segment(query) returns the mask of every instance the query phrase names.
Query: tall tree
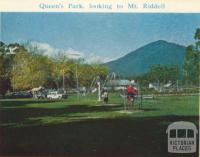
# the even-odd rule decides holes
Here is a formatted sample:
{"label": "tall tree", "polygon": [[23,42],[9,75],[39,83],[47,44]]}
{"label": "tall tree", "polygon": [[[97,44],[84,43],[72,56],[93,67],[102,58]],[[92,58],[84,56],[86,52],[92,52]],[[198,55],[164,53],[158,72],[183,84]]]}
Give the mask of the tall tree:
{"label": "tall tree", "polygon": [[14,63],[12,73],[12,85],[14,89],[21,90],[29,89],[40,86],[44,86],[48,80],[51,76],[51,62],[47,56],[44,56],[39,54],[29,53],[24,49],[16,54],[14,58]]}
{"label": "tall tree", "polygon": [[52,75],[53,79],[56,84],[57,88],[67,88],[73,86],[75,78],[74,80],[74,78],[75,70],[73,70],[75,66],[75,62],[67,57],[67,56],[63,54],[59,54],[55,59],[51,59],[53,60]]}
{"label": "tall tree", "polygon": [[186,49],[184,62],[185,78],[186,82],[189,83],[187,82],[198,85],[199,83],[199,74],[200,68],[199,70],[200,64],[200,33],[200,28],[198,28],[195,33],[194,38],[196,41],[194,45],[189,45]]}
{"label": "tall tree", "polygon": [[10,77],[12,64],[12,55],[9,55],[7,54],[8,50],[7,45],[0,41],[0,95],[3,95],[4,96],[7,91],[11,89]]}

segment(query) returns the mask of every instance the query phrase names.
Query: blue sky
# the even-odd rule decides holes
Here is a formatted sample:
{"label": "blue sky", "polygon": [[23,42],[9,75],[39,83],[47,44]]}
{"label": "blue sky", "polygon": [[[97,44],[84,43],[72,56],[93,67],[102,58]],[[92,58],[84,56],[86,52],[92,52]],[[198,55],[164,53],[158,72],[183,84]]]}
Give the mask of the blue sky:
{"label": "blue sky", "polygon": [[54,49],[59,50],[59,49],[81,53],[88,57],[96,57],[100,59],[111,60],[120,57],[144,45],[157,40],[164,40],[177,43],[183,45],[187,45],[194,42],[193,36],[196,28],[200,26],[200,14],[133,14],[108,14],[86,13],[82,14],[78,13],[1,13],[1,40],[7,44],[15,42],[22,43],[28,41],[32,41],[45,47],[51,49],[51,53],[53,53]]}

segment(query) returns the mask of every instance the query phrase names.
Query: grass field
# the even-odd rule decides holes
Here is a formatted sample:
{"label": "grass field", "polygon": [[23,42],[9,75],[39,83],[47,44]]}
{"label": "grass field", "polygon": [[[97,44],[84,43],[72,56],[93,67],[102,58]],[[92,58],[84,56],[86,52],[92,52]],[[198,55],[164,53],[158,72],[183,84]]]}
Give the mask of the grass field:
{"label": "grass field", "polygon": [[[143,157],[178,156],[176,155],[167,153],[167,138],[166,131],[167,127],[171,122],[178,121],[192,121],[198,128],[199,104],[198,96],[181,96],[159,97],[149,100],[143,100],[142,109],[139,110],[137,105],[129,112],[124,111],[123,101],[118,94],[110,94],[109,104],[104,104],[101,102],[97,102],[97,95],[91,95],[84,97],[71,96],[65,100],[56,101],[42,100],[24,99],[0,100],[0,155],[18,155],[23,156],[36,155],[59,156],[59,155],[70,156],[98,156]],[[198,152],[194,154],[179,154],[179,156],[198,156]]]}

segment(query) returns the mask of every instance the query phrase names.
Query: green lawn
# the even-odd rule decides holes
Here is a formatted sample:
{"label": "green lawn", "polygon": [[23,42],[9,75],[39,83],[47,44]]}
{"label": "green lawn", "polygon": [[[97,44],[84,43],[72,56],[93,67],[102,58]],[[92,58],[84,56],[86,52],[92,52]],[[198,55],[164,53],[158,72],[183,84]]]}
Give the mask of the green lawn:
{"label": "green lawn", "polygon": [[[129,111],[124,111],[123,100],[118,94],[114,93],[109,96],[109,104],[104,104],[101,102],[97,102],[97,95],[89,95],[85,97],[70,96],[65,100],[56,101],[25,99],[0,100],[0,134],[2,138],[0,138],[0,155],[57,155],[80,156],[134,156],[138,157],[155,156],[173,156],[167,153],[167,140],[166,131],[167,127],[171,122],[178,121],[190,121],[194,123],[198,126],[199,104],[198,96],[180,96],[160,97],[150,100],[143,100],[142,105],[142,109],[139,109],[137,104],[141,103],[138,99],[133,109]],[[196,152],[190,156],[199,156]]]}

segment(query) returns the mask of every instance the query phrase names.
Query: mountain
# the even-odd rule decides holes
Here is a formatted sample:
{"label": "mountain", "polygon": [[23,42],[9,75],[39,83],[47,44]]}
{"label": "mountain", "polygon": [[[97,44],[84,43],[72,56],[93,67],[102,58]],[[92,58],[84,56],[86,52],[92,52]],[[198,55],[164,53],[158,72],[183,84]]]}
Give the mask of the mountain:
{"label": "mountain", "polygon": [[116,60],[109,62],[105,64],[109,67],[109,71],[120,75],[129,76],[144,74],[146,72],[148,72],[151,66],[156,64],[167,65],[178,65],[181,67],[183,63],[184,59],[185,47],[174,43],[170,43],[166,41],[160,40],[148,44],[134,51],[133,51],[126,55]]}

